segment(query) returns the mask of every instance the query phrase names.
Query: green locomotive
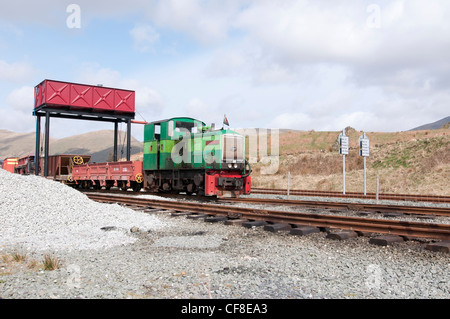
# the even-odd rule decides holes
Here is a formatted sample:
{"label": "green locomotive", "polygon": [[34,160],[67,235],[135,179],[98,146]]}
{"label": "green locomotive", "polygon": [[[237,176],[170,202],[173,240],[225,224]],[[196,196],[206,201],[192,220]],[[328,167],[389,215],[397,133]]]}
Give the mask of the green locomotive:
{"label": "green locomotive", "polygon": [[237,197],[243,194],[249,194],[251,190],[251,179],[250,174],[251,170],[245,158],[245,138],[236,132],[224,129],[215,130],[213,126],[206,126],[204,122],[189,117],[181,117],[145,124],[144,135],[144,156],[143,160],[144,188],[155,191],[196,193],[202,195],[224,197]]}

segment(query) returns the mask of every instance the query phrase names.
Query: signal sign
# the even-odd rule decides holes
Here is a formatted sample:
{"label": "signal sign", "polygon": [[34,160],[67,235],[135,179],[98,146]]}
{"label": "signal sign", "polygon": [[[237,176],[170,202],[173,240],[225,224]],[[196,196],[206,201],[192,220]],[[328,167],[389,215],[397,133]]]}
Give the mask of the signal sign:
{"label": "signal sign", "polygon": [[367,157],[371,156],[370,155],[370,143],[369,139],[366,138],[364,134],[363,136],[361,136],[359,140],[360,146],[360,156]]}
{"label": "signal sign", "polygon": [[341,134],[339,138],[340,148],[340,154],[343,155],[348,155],[349,153],[349,137],[345,136],[344,136]]}

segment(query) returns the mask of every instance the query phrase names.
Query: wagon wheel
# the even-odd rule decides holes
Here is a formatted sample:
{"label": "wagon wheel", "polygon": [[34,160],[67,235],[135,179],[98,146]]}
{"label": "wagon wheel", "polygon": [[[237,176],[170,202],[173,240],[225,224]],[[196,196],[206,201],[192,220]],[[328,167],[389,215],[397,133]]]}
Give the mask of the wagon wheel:
{"label": "wagon wheel", "polygon": [[141,173],[137,174],[135,177],[135,181],[138,183],[142,183],[144,179],[143,176],[143,174]]}
{"label": "wagon wheel", "polygon": [[73,178],[72,175],[69,175],[67,181],[68,179],[68,182],[72,183],[73,182]]}
{"label": "wagon wheel", "polygon": [[80,156],[74,156],[73,158],[73,162],[77,165],[82,165],[83,163],[84,162],[82,157]]}

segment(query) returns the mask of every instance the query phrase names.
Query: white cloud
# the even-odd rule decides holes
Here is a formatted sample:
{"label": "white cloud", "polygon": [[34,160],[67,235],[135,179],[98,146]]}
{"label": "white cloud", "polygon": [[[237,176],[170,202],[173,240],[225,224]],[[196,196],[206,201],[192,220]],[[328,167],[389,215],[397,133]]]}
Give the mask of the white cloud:
{"label": "white cloud", "polygon": [[[388,130],[401,130],[422,124],[413,121],[432,121],[448,115],[450,76],[450,22],[447,18],[450,12],[450,3],[446,0],[412,0],[376,1],[380,15],[380,28],[374,28],[367,24],[370,13],[366,10],[371,2],[308,0],[237,0],[217,1],[195,0],[129,0],[127,4],[80,0],[82,24],[89,32],[89,26],[85,20],[101,17],[125,20],[132,29],[126,35],[138,51],[151,52],[157,47],[186,47],[189,54],[172,54],[169,66],[164,51],[158,52],[158,64],[151,62],[136,71],[136,65],[108,68],[96,63],[84,63],[74,76],[79,82],[131,89],[136,91],[137,108],[149,121],[156,117],[177,115],[184,111],[193,117],[209,120],[207,116],[221,119],[225,107],[230,121],[261,126],[268,124],[286,124],[298,129],[338,129],[349,124],[361,129]],[[64,3],[51,8],[54,1],[44,0],[38,4],[20,1],[6,3],[0,16],[8,21],[39,23],[47,22],[65,28],[66,11]],[[35,69],[25,62],[11,63],[0,61],[0,80],[21,82],[31,76]],[[25,109],[25,103],[11,92],[8,104],[18,110]],[[130,52],[135,57],[146,57]],[[125,73],[129,68],[133,74]],[[111,60],[118,57],[111,54]]]}
{"label": "white cloud", "polygon": [[158,115],[162,112],[164,105],[164,100],[162,96],[159,92],[152,88],[140,85],[135,88],[136,94],[136,106],[137,110],[141,113],[145,112],[146,113],[154,115]]}
{"label": "white cloud", "polygon": [[6,103],[15,110],[31,114],[34,106],[34,88],[29,86],[24,86],[14,90],[8,95],[6,99]]}
{"label": "white cloud", "polygon": [[209,108],[207,104],[200,99],[198,98],[192,98],[187,104],[184,109],[184,110],[188,116],[195,118],[199,118],[200,119],[207,115]]}
{"label": "white cloud", "polygon": [[217,52],[213,53],[211,60],[205,70],[206,75],[212,77],[216,77],[237,76],[242,75],[247,68],[248,58],[241,52],[230,50],[220,50]]}
{"label": "white cloud", "polygon": [[130,32],[134,42],[134,48],[139,51],[144,52],[152,51],[154,44],[158,42],[160,38],[160,34],[150,25],[136,25]]}
{"label": "white cloud", "polygon": [[292,72],[283,66],[276,64],[265,66],[257,68],[254,80],[254,84],[262,85],[282,83],[286,83],[290,82],[294,80],[295,76]]}
{"label": "white cloud", "polygon": [[89,62],[85,62],[79,67],[76,76],[76,81],[92,85],[101,85],[109,87],[114,87],[120,83],[122,77],[119,71],[108,68],[103,68],[100,64],[96,63]]}
{"label": "white cloud", "polygon": [[35,71],[33,67],[30,63],[26,62],[18,62],[8,63],[4,60],[0,60],[0,80],[6,81],[19,82],[23,82],[27,81],[34,75]]}
{"label": "white cloud", "polygon": [[191,36],[202,43],[216,43],[227,38],[228,32],[232,24],[232,20],[239,10],[241,6],[250,1],[238,1],[234,0],[220,1],[186,0],[182,1],[172,0],[161,0],[156,2],[148,13],[158,26],[168,27],[174,30],[185,33]]}
{"label": "white cloud", "polygon": [[4,102],[5,107],[0,107],[0,128],[18,132],[31,132],[35,127],[35,118],[31,115],[34,107],[34,87],[24,86],[12,90],[7,96]]}

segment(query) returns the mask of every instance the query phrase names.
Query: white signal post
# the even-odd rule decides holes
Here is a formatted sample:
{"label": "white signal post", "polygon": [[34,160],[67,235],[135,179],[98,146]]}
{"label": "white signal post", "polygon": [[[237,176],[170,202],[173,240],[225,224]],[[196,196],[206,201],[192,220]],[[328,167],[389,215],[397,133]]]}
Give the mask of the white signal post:
{"label": "white signal post", "polygon": [[363,156],[364,160],[364,193],[365,197],[367,195],[366,180],[366,157],[369,157],[370,155],[370,142],[365,133],[363,133],[363,135],[359,138],[360,150],[360,156]]}
{"label": "white signal post", "polygon": [[343,155],[343,192],[344,196],[346,194],[345,177],[345,158],[349,153],[349,136],[348,138],[345,134],[345,128],[339,136],[340,152],[341,155]]}

